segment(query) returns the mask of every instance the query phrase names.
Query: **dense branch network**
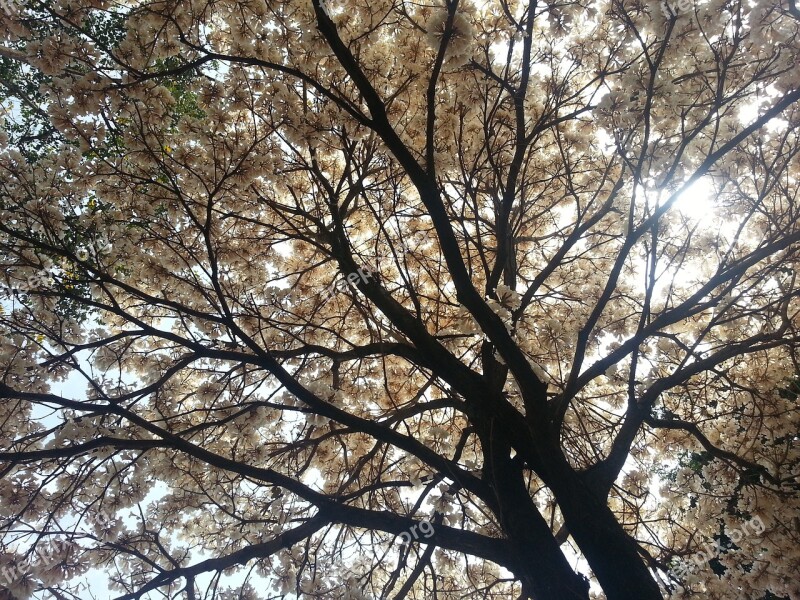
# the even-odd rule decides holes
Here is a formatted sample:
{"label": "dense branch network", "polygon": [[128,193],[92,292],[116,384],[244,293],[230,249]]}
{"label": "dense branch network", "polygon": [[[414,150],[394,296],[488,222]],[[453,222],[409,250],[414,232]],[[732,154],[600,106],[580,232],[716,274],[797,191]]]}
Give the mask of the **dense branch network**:
{"label": "dense branch network", "polygon": [[[0,259],[3,263],[0,365],[0,598],[43,593],[79,599],[86,571],[100,569],[122,599],[168,597],[469,598],[659,598],[800,595],[792,576],[800,564],[791,517],[800,518],[797,387],[798,315],[798,49],[796,7],[711,1],[687,9],[622,3],[340,1],[107,2],[27,3],[0,23],[5,124],[0,132]],[[686,569],[710,540],[728,540],[757,517],[763,531],[717,546],[717,568]],[[58,557],[40,550],[55,540]]]}

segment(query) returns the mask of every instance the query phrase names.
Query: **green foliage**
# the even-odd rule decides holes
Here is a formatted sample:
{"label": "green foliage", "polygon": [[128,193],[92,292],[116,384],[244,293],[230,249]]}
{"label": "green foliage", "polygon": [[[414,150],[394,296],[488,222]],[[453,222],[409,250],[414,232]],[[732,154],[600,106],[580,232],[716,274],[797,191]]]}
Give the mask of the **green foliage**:
{"label": "green foliage", "polygon": [[4,107],[5,117],[2,122],[2,126],[9,136],[9,143],[17,147],[26,159],[33,163],[44,157],[59,143],[63,143],[63,137],[52,127],[46,113],[40,108],[46,104],[47,94],[40,91],[41,85],[48,79],[38,71],[31,70],[25,64],[0,55],[0,103]]}

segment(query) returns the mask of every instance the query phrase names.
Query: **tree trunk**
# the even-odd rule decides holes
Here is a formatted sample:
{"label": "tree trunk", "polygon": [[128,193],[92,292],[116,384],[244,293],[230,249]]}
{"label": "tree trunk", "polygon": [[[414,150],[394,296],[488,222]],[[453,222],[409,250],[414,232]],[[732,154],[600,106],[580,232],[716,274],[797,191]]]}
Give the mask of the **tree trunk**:
{"label": "tree trunk", "polygon": [[526,487],[521,464],[510,458],[510,445],[505,441],[497,441],[485,428],[481,435],[485,461],[485,475],[495,493],[496,502],[495,511],[506,537],[512,544],[517,560],[512,572],[522,582],[523,596],[537,600],[589,600],[589,582],[573,570],[560,548],[549,526],[534,504]]}
{"label": "tree trunk", "polygon": [[554,494],[564,517],[566,526],[590,565],[608,600],[662,600],[662,595],[658,585],[646,566],[638,551],[638,545],[624,530],[605,501],[592,491],[567,464],[565,469],[552,481],[547,482]]}

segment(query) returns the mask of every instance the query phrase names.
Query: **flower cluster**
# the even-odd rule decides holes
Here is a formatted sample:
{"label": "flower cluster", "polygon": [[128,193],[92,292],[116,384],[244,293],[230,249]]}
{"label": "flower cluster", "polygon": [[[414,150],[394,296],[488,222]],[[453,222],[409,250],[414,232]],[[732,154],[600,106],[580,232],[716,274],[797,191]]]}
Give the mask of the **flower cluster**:
{"label": "flower cluster", "polygon": [[[474,33],[474,29],[468,18],[460,10],[453,14],[450,26],[450,33],[445,54],[445,58],[451,66],[459,66],[465,64],[470,58]],[[445,39],[450,15],[446,9],[437,10],[427,24],[427,39],[431,47],[437,51]]]}
{"label": "flower cluster", "polygon": [[[41,262],[45,265],[36,271],[26,279],[13,285],[12,289],[23,294],[34,290],[47,288],[55,284],[56,280],[53,274],[57,272],[56,265],[49,259],[45,259]],[[97,260],[102,256],[106,256],[110,254],[112,250],[112,245],[108,243],[101,243],[99,244],[91,243],[88,245],[82,246],[75,251],[75,257],[79,263],[83,263],[91,259]]]}

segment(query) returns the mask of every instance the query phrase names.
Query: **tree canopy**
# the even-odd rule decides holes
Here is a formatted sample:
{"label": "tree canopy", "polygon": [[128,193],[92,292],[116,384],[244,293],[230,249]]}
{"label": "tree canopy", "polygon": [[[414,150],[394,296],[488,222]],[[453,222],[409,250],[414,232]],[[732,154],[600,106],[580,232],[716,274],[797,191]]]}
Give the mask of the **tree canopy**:
{"label": "tree canopy", "polygon": [[102,575],[117,598],[527,599],[800,598],[799,289],[800,12],[795,0],[593,1],[451,0],[7,0],[0,5],[0,286],[0,599],[92,597]]}

